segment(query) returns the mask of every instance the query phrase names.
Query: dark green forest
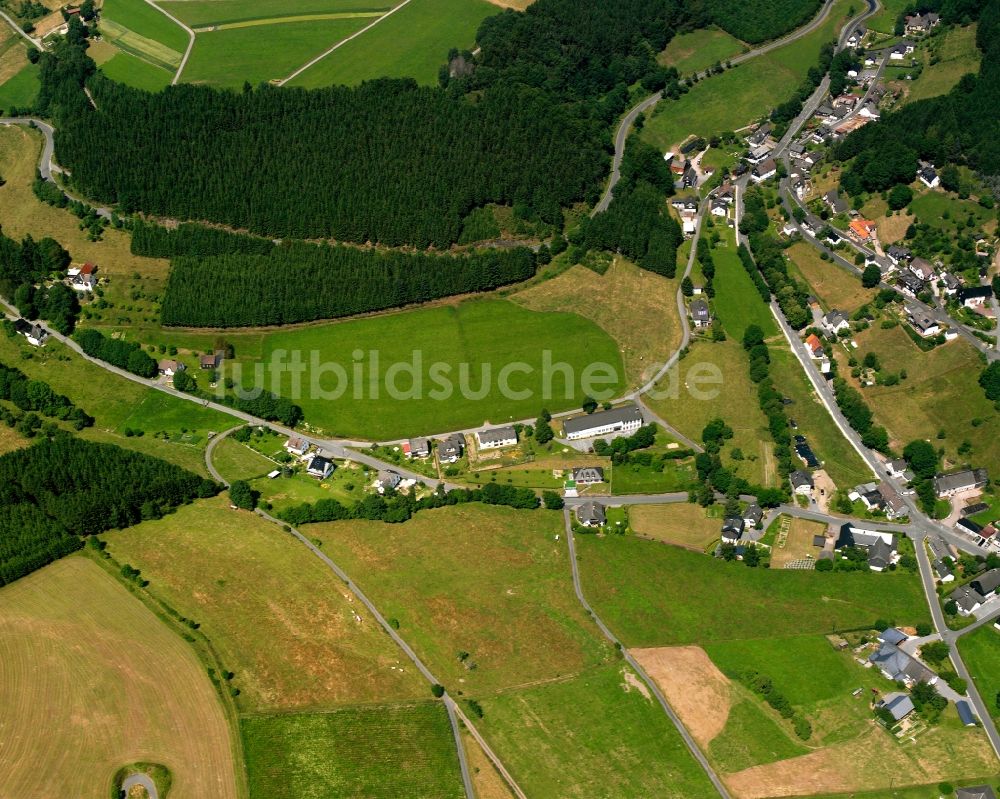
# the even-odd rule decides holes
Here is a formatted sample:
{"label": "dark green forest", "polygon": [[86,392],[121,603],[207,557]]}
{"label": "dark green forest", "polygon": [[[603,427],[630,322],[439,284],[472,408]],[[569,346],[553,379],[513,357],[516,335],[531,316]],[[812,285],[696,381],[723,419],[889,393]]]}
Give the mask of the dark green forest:
{"label": "dark green forest", "polygon": [[47,287],[37,285],[49,277],[62,278],[70,262],[70,254],[53,238],[44,238],[36,242],[30,235],[18,242],[6,236],[0,231],[0,294],[9,298],[23,317],[33,320],[39,318],[47,319],[53,328],[62,334],[68,334],[74,327],[79,309],[79,302],[74,291],[58,281]]}
{"label": "dark green forest", "polygon": [[0,363],[0,400],[6,400],[22,411],[38,413],[49,418],[70,422],[78,431],[93,424],[95,420],[79,407],[75,406],[69,398],[56,392],[45,382],[31,379],[17,368]]}
{"label": "dark green forest", "polygon": [[856,195],[864,191],[882,191],[900,183],[909,183],[914,179],[919,159],[931,161],[940,167],[947,163],[963,164],[986,176],[1000,176],[1000,3],[996,0],[954,0],[940,4],[940,13],[945,21],[958,22],[978,17],[977,45],[983,54],[979,76],[967,74],[949,94],[908,104],[899,111],[884,116],[877,124],[868,125],[851,134],[835,150],[836,159],[843,161],[854,159],[841,178],[841,185],[848,194]]}
{"label": "dark green forest", "polygon": [[146,518],[157,518],[171,509],[199,497],[213,496],[220,490],[217,484],[164,461],[111,445],[93,443],[63,435],[0,457],[0,585],[7,584],[83,546],[80,537],[135,524]]}
{"label": "dark green forest", "polygon": [[530,278],[535,272],[535,254],[527,248],[482,250],[463,256],[437,255],[299,243],[273,246],[269,255],[229,254],[198,258],[185,256],[174,258],[162,306],[162,322],[167,325],[227,327],[276,325],[331,318],[391,308],[457,294],[485,291]]}
{"label": "dark green forest", "polygon": [[756,44],[782,35],[802,25],[820,9],[824,0],[741,0],[737,2],[730,0],[704,0],[704,12],[707,18],[737,38],[749,43]]}

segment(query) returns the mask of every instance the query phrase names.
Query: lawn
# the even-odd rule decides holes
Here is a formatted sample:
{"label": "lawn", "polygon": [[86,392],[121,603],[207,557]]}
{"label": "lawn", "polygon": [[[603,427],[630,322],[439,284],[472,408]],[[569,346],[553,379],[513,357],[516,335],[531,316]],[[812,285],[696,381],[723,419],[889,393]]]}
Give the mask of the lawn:
{"label": "lawn", "polygon": [[[775,484],[778,479],[773,463],[772,448],[766,420],[757,403],[755,386],[750,382],[748,361],[740,343],[731,337],[727,341],[718,343],[694,341],[686,357],[643,399],[654,411],[688,437],[698,441],[705,425],[713,419],[721,417],[734,429],[734,438],[728,441],[723,457],[726,466],[735,469],[736,473],[756,484]],[[731,460],[731,453],[738,448],[744,457],[740,460]]]}
{"label": "lawn", "polygon": [[674,36],[666,48],[657,58],[662,65],[676,67],[682,76],[701,71],[718,62],[722,62],[746,50],[746,45],[725,31],[712,26]]}
{"label": "lawn", "polygon": [[908,84],[909,91],[906,96],[905,103],[941,95],[950,91],[965,74],[975,74],[979,72],[981,53],[975,44],[977,25],[973,24],[965,27],[956,27],[934,40],[936,49],[936,63],[926,59],[924,68],[917,80]]}
{"label": "lawn", "polygon": [[638,535],[701,552],[719,539],[721,530],[722,520],[716,509],[707,509],[695,504],[685,503],[673,503],[661,505],[636,505],[629,508],[630,527]]}
{"label": "lawn", "polygon": [[771,361],[771,374],[776,384],[785,396],[794,402],[786,408],[788,416],[794,420],[798,426],[796,433],[806,436],[817,457],[822,463],[824,469],[838,487],[850,487],[873,478],[871,472],[855,449],[844,436],[817,395],[797,359],[786,346],[770,347]]}
{"label": "lawn", "polygon": [[814,536],[826,536],[827,524],[798,518],[791,518],[788,522],[787,532],[779,538],[775,533],[775,541],[771,553],[771,569],[785,568],[791,562],[808,558],[817,558],[821,548],[813,545]]}
{"label": "lawn", "polygon": [[986,625],[958,639],[958,649],[971,675],[976,686],[994,721],[1000,722],[1000,633],[991,625]]}
{"label": "lawn", "polygon": [[227,481],[248,480],[265,476],[279,466],[275,462],[236,440],[230,436],[216,444],[212,454],[213,465]]}
{"label": "lawn", "polygon": [[480,699],[485,717],[476,723],[527,795],[543,797],[665,797],[676,799],[711,796],[712,789],[704,773],[692,757],[658,703],[649,697],[647,687],[624,665],[612,664],[566,679]]}
{"label": "lawn", "polygon": [[[0,335],[0,362],[14,365],[30,377],[46,382],[56,391],[67,396],[76,404],[96,419],[96,424],[80,433],[81,437],[114,444],[168,460],[200,474],[207,474],[204,462],[204,446],[209,432],[222,430],[232,426],[231,417],[126,380],[84,360],[60,343],[50,340],[41,351],[31,347],[22,338],[10,339]],[[142,431],[143,435],[125,436],[126,430]]]}
{"label": "lawn", "polygon": [[115,56],[100,65],[100,69],[108,78],[145,91],[155,92],[171,84],[173,73],[159,66],[150,63],[138,57],[120,50]]}
{"label": "lawn", "polygon": [[875,290],[863,288],[858,277],[832,262],[821,259],[816,249],[808,244],[801,242],[795,244],[786,251],[794,267],[799,273],[826,310],[838,309],[850,314],[874,298]]}
{"label": "lawn", "polygon": [[102,11],[102,20],[110,20],[143,37],[160,43],[165,47],[182,54],[188,46],[189,38],[187,33],[158,9],[142,0],[104,0]]}
{"label": "lawn", "polygon": [[503,507],[469,504],[420,512],[406,524],[354,521],[305,526],[303,533],[323,542],[323,549],[346,570],[386,617],[397,620],[401,634],[447,688],[477,695],[538,680],[563,678],[609,660],[612,654],[573,595],[561,513],[541,510],[521,511]]}
{"label": "lawn", "polygon": [[231,733],[214,687],[190,647],[96,564],[81,555],[60,560],[0,590],[0,701],[4,709],[5,747],[0,763],[0,781],[5,795],[21,797],[56,796],[104,799],[111,794],[111,775],[125,763],[152,759],[170,768],[176,787],[184,786],[187,795],[234,799],[242,795],[234,769]]}
{"label": "lawn", "polygon": [[241,720],[251,799],[281,799],[291,796],[301,799],[324,799],[335,796],[355,796],[370,799],[406,797],[417,799],[460,799],[464,794],[454,738],[445,708],[435,701],[403,705],[380,705],[341,709],[325,713],[248,716]]}
{"label": "lawn", "polygon": [[251,5],[242,0],[160,0],[159,5],[193,28],[250,21],[265,21],[277,18],[286,18],[305,15],[387,10],[393,4],[380,0],[297,0],[255,0]]}
{"label": "lawn", "polygon": [[233,683],[241,692],[237,700],[241,710],[306,710],[360,702],[393,701],[421,696],[428,690],[411,664],[331,572],[299,542],[254,514],[230,509],[227,496],[187,505],[166,518],[107,535],[108,550],[116,560],[139,568],[150,583],[147,591],[182,615],[199,623],[224,668],[235,672]]}
{"label": "lawn", "polygon": [[[576,313],[594,322],[616,342],[624,360],[629,385],[640,386],[672,355],[680,341],[681,331],[676,304],[677,282],[641,269],[621,258],[615,258],[611,266],[603,276],[583,266],[575,266],[554,278],[512,295],[513,301],[535,311]],[[599,297],[601,302],[593,302],[593,297]]]}
{"label": "lawn", "polygon": [[909,210],[919,221],[949,232],[955,235],[959,222],[964,223],[970,216],[978,228],[994,218],[995,213],[970,200],[962,200],[955,195],[938,190],[927,190],[910,203]]}
{"label": "lawn", "polygon": [[889,618],[906,625],[926,620],[928,613],[918,577],[906,574],[843,573],[827,574],[808,571],[751,569],[738,562],[726,563],[698,553],[635,538],[580,536],[577,541],[584,591],[595,610],[627,646],[657,646],[824,633],[871,624],[878,618]]}
{"label": "lawn", "polygon": [[[553,412],[579,406],[585,393],[607,400],[624,384],[621,360],[614,342],[594,323],[572,313],[535,313],[506,301],[488,300],[464,302],[271,333],[264,338],[264,360],[301,356],[304,368],[300,393],[294,390],[292,373],[283,370],[278,392],[299,402],[309,423],[330,433],[383,440],[480,426],[488,419],[493,425],[536,416],[543,406]],[[618,379],[594,383],[589,392],[582,385],[591,364],[604,364]],[[346,387],[347,374],[362,368],[365,380]],[[340,365],[344,380],[339,380],[332,364]],[[566,371],[573,375],[567,397]],[[546,361],[553,365],[546,376],[543,372]],[[338,385],[342,389],[340,397],[333,398]],[[371,385],[372,372],[376,372],[374,391]],[[311,357],[320,365],[311,369]]]}
{"label": "lawn", "polygon": [[722,732],[712,740],[708,748],[708,754],[717,767],[726,772],[735,772],[750,766],[778,761],[806,754],[809,750],[800,743],[791,739],[776,715],[745,689],[733,685],[734,703],[730,708],[726,725]]}
{"label": "lawn", "polygon": [[638,464],[616,464],[612,473],[612,493],[617,495],[650,493],[665,493],[677,491],[685,491],[697,485],[697,476],[692,459],[686,459],[666,462],[662,471]]}
{"label": "lawn", "polygon": [[698,83],[678,100],[658,103],[642,132],[642,137],[665,152],[691,134],[706,136],[738,129],[761,117],[792,95],[806,77],[808,70],[817,64],[821,45],[834,39],[846,15],[847,9],[852,6],[851,0],[838,0],[828,18],[816,31],[773,51]]}
{"label": "lawn", "polygon": [[879,11],[866,21],[866,26],[870,29],[888,35],[893,35],[896,21],[900,13],[910,7],[911,3],[907,0],[881,0]]}
{"label": "lawn", "polygon": [[[304,503],[314,503],[322,499],[334,499],[350,506],[365,497],[366,489],[375,480],[375,474],[366,466],[355,464],[348,466],[344,463],[337,462],[335,471],[326,480],[320,481],[306,474],[300,469],[289,477],[281,476],[272,480],[265,477],[258,477],[251,482],[252,487],[262,493],[262,499],[272,503],[275,512]],[[251,462],[263,465],[264,459],[258,456]],[[277,468],[274,464],[270,464],[271,468]],[[220,469],[224,476],[228,473]]]}
{"label": "lawn", "polygon": [[425,85],[436,85],[439,67],[446,62],[448,52],[451,47],[474,49],[476,32],[483,18],[499,12],[498,7],[483,0],[412,0],[408,4],[355,39],[339,48],[294,79],[292,85],[313,88],[335,84],[356,84],[380,77],[411,77]]}
{"label": "lawn", "polygon": [[28,63],[18,72],[0,85],[0,110],[6,111],[15,107],[24,108],[33,106],[38,94],[40,87],[39,69],[37,65]]}
{"label": "lawn", "polygon": [[738,341],[742,340],[745,329],[752,324],[760,326],[766,338],[777,334],[778,329],[768,304],[762,300],[751,278],[742,264],[735,245],[735,235],[729,228],[723,230],[722,241],[711,250],[716,269],[713,284],[716,293],[713,302],[714,310],[729,337]]}
{"label": "lawn", "polygon": [[[995,467],[1000,461],[1000,418],[978,384],[982,366],[978,352],[961,338],[927,352],[920,350],[900,327],[885,330],[875,326],[856,336],[859,346],[855,356],[860,360],[869,351],[876,352],[884,370],[891,373],[906,370],[907,378],[894,387],[865,387],[863,394],[879,422],[885,425],[892,440],[900,447],[917,438],[929,439],[945,451],[945,457],[956,463],[975,462],[977,466]],[[972,446],[966,454],[959,455],[957,451],[965,440]],[[940,430],[946,435],[942,440],[937,438]]]}
{"label": "lawn", "polygon": [[285,77],[338,41],[350,35],[371,22],[371,18],[348,18],[299,21],[291,21],[273,25],[233,28],[198,33],[192,53],[182,75],[183,81],[193,83],[207,83],[230,87],[242,86],[244,82],[255,84]]}

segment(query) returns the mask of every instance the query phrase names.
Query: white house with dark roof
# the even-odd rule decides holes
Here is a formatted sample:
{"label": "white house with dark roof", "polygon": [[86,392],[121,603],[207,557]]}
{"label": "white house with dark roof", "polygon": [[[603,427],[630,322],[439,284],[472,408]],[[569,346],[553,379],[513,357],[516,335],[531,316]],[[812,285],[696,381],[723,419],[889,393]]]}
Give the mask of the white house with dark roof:
{"label": "white house with dark roof", "polygon": [[591,485],[601,483],[605,481],[604,469],[600,467],[577,467],[572,470],[572,480],[579,485]]}
{"label": "white house with dark roof", "polygon": [[925,165],[918,170],[917,175],[921,182],[929,188],[936,188],[940,183],[940,179],[938,174],[932,165]]}
{"label": "white house with dark roof", "polygon": [[741,538],[743,534],[745,526],[745,519],[735,516],[725,517],[721,530],[721,539],[723,543],[736,544]]}
{"label": "white house with dark roof", "polygon": [[378,473],[375,483],[376,490],[379,494],[383,494],[390,490],[394,489],[401,483],[402,479],[400,475],[394,471],[386,470]]}
{"label": "white house with dark roof", "polygon": [[932,685],[937,682],[938,677],[925,666],[893,644],[883,642],[877,651],[869,655],[869,662],[878,669],[886,678],[895,682],[900,682],[909,687],[918,683],[927,683]]}
{"label": "white house with dark roof", "polygon": [[606,522],[606,514],[604,506],[600,503],[591,500],[576,507],[576,516],[579,523],[586,527],[602,527]]}
{"label": "white house with dark roof", "polygon": [[513,426],[505,426],[486,430],[477,431],[475,435],[478,447],[483,450],[490,449],[496,449],[517,444],[517,432]]}
{"label": "white house with dark roof", "polygon": [[958,299],[964,306],[972,309],[983,306],[987,301],[993,297],[992,287],[988,285],[984,286],[970,286],[959,289],[957,293]]}
{"label": "white house with dark roof", "polygon": [[834,308],[823,317],[823,327],[832,335],[836,335],[843,330],[850,330],[849,318],[841,311]]}
{"label": "white house with dark roof", "polygon": [[946,474],[938,474],[933,480],[936,493],[939,498],[946,498],[962,492],[974,490],[986,486],[989,480],[988,471],[984,468],[977,469],[966,469]]}
{"label": "white house with dark roof", "polygon": [[796,470],[790,474],[789,479],[794,493],[798,495],[807,496],[811,496],[815,485],[814,481],[810,474],[803,470]]}
{"label": "white house with dark roof", "polygon": [[643,424],[642,413],[636,405],[631,404],[568,419],[563,422],[564,437],[569,440],[577,440],[615,434],[629,434],[638,430]]}
{"label": "white house with dark roof", "polygon": [[465,440],[463,435],[457,433],[450,436],[440,443],[437,448],[438,458],[440,462],[447,463],[456,463],[462,456],[465,445]]}
{"label": "white house with dark roof", "polygon": [[777,163],[772,157],[767,159],[755,165],[751,171],[751,179],[756,183],[762,182],[776,175],[777,171]]}
{"label": "white house with dark roof", "polygon": [[334,471],[334,463],[329,459],[323,456],[317,454],[312,457],[307,467],[307,474],[318,479],[325,479]]}
{"label": "white house with dark roof", "polygon": [[887,710],[895,721],[899,722],[915,711],[915,707],[912,700],[909,695],[901,692],[893,692],[886,695],[877,703],[877,707]]}
{"label": "white house with dark roof", "polygon": [[747,527],[755,528],[757,524],[762,522],[764,514],[762,508],[754,502],[747,507],[743,514],[743,519]]}
{"label": "white house with dark roof", "polygon": [[37,322],[33,323],[23,319],[19,319],[14,322],[15,332],[25,337],[29,344],[39,347],[44,345],[49,336],[49,332]]}
{"label": "white house with dark roof", "polygon": [[906,309],[909,322],[915,331],[921,336],[925,338],[936,336],[941,333],[941,328],[938,322],[920,306],[912,305]]}
{"label": "white house with dark roof", "polygon": [[429,456],[431,452],[431,447],[429,439],[424,437],[413,438],[404,443],[403,448],[404,454],[411,458],[425,458]]}
{"label": "white house with dark roof", "polygon": [[706,301],[696,297],[690,304],[689,309],[694,326],[698,329],[708,327],[711,323],[712,319],[710,310]]}

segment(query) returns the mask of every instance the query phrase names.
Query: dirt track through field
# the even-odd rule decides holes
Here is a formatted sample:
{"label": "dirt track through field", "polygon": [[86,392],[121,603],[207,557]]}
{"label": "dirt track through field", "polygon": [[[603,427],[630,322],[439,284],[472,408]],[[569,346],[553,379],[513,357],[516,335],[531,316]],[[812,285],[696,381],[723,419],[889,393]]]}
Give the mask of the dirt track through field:
{"label": "dirt track through field", "polygon": [[631,649],[631,653],[664,694],[668,702],[700,746],[707,747],[711,740],[721,733],[727,721],[731,703],[730,682],[708,657],[704,650],[696,646],[681,646],[640,649]]}

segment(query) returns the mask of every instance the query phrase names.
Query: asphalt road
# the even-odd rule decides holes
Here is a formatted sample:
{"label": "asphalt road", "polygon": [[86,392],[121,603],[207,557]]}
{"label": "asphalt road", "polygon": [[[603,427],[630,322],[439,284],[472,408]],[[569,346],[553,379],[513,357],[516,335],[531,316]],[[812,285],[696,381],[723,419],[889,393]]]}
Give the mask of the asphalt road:
{"label": "asphalt road", "polygon": [[[631,108],[621,120],[615,134],[612,168],[607,185],[599,201],[593,210],[591,216],[606,210],[612,200],[614,188],[620,179],[620,168],[628,135],[638,116],[654,106],[662,99],[662,92],[658,92],[647,97]],[[731,64],[737,65],[783,46],[810,33],[823,23],[832,9],[834,0],[825,0],[823,8],[809,23],[786,36],[729,59]],[[709,76],[708,70],[696,74],[699,80]]]}
{"label": "asphalt road", "polygon": [[148,795],[149,799],[158,799],[159,795],[154,782],[146,773],[134,773],[126,777],[122,783],[121,788],[127,797],[130,791],[135,785],[140,785],[144,787]]}
{"label": "asphalt road", "polygon": [[20,36],[29,42],[34,48],[41,50],[45,49],[43,42],[39,39],[34,38],[24,31],[17,22],[1,9],[0,12],[0,17]]}
{"label": "asphalt road", "polygon": [[620,651],[628,664],[633,668],[656,698],[665,713],[674,725],[694,758],[698,761],[720,796],[724,799],[731,799],[731,795],[686,728],[667,701],[657,685],[633,657],[624,645],[607,626],[585,598],[580,578],[571,516],[569,508],[564,508],[564,526],[566,534],[574,588],[577,598],[584,609],[597,625],[606,638]]}

